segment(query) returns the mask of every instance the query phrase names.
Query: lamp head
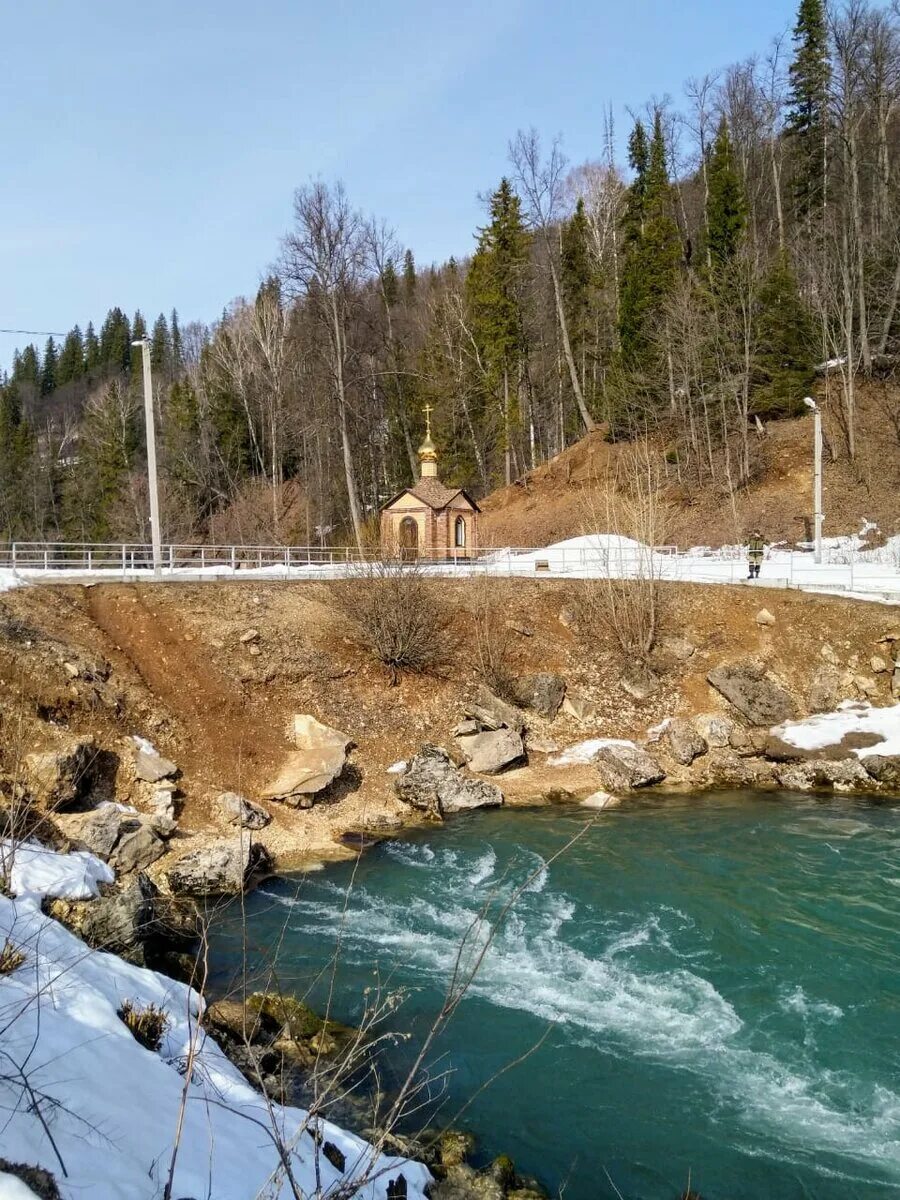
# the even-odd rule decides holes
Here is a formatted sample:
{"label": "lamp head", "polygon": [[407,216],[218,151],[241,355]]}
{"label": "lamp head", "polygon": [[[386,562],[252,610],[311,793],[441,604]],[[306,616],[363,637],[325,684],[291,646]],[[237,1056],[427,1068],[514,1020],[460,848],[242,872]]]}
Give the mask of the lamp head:
{"label": "lamp head", "polygon": [[147,344],[148,338],[141,339],[135,340],[131,342],[132,347],[141,347]]}
{"label": "lamp head", "polygon": [[809,409],[813,411],[817,411],[818,407],[816,401],[812,398],[808,396],[804,398],[803,402]]}

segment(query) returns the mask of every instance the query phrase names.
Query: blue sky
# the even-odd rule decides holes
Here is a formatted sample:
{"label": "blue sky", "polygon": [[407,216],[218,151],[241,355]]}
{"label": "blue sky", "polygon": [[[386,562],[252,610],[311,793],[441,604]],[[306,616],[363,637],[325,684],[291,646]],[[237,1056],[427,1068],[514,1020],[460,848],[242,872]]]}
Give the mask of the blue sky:
{"label": "blue sky", "polygon": [[[547,137],[562,132],[568,157],[577,162],[600,155],[604,105],[612,103],[621,137],[627,132],[627,109],[641,106],[651,95],[680,94],[684,80],[767,48],[770,38],[793,23],[795,0],[453,0],[379,0],[313,4],[300,0],[160,0],[150,5],[68,0],[0,0],[0,139],[0,327],[65,331],[75,323],[99,322],[112,304],[152,317],[177,305],[182,319],[214,319],[230,298],[252,292],[290,221],[293,188],[315,177],[343,180],[355,206],[387,219],[421,264],[468,252],[483,211],[477,196],[494,186],[506,168],[506,146],[518,128],[533,125]],[[0,363],[8,364],[14,344],[29,340],[0,335]]]}

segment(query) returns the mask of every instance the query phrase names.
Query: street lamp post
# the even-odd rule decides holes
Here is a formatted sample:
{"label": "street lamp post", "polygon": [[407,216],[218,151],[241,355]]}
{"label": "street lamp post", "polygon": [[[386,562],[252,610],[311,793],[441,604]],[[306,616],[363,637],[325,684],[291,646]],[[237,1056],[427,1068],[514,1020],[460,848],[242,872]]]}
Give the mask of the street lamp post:
{"label": "street lamp post", "polygon": [[822,500],[822,415],[821,410],[815,400],[810,397],[805,397],[803,402],[812,411],[814,419],[814,561],[819,565],[822,561],[822,529],[823,523]]}
{"label": "street lamp post", "polygon": [[155,421],[153,401],[150,353],[150,342],[147,337],[133,342],[133,347],[142,347],[143,382],[150,510],[151,537],[154,577],[159,578],[161,574],[162,560],[156,450]]}

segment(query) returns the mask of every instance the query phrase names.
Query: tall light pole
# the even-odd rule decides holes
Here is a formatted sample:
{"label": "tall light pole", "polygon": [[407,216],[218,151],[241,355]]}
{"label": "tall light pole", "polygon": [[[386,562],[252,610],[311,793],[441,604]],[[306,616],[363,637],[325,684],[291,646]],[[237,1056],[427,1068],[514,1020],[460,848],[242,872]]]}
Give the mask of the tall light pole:
{"label": "tall light pole", "polygon": [[132,342],[132,347],[142,347],[143,382],[150,508],[151,538],[154,575],[158,579],[161,574],[162,560],[156,450],[155,421],[153,401],[150,353],[150,339],[144,338]]}
{"label": "tall light pole", "polygon": [[810,397],[805,397],[804,404],[813,411],[814,423],[814,560],[817,564],[822,562],[822,529],[823,523],[822,500],[822,415],[821,410],[815,400]]}

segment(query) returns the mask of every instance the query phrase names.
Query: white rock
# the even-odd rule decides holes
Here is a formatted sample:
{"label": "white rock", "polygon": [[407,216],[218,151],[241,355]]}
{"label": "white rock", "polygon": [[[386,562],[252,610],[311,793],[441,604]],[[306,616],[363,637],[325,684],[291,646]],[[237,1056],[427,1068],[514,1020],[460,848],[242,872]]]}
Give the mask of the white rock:
{"label": "white rock", "polygon": [[765,608],[762,608],[756,615],[756,623],[760,626],[771,626],[776,623],[775,618],[771,612]]}
{"label": "white rock", "polygon": [[620,797],[604,791],[598,790],[581,801],[581,806],[593,809],[605,809],[619,805],[622,802]]}

